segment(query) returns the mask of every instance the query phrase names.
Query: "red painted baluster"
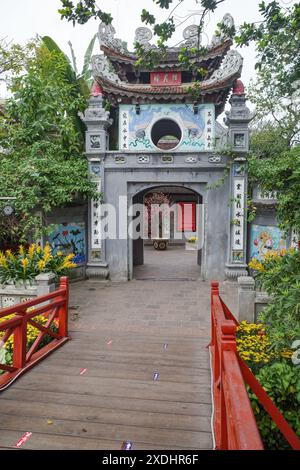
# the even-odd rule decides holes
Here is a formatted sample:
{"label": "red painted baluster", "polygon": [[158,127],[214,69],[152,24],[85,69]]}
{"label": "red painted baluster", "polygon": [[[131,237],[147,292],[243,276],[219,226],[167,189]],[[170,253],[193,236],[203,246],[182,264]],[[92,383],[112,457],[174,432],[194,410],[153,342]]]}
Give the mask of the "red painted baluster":
{"label": "red painted baluster", "polygon": [[[24,315],[17,315],[20,321],[19,325],[14,329],[14,337],[13,360],[13,366],[18,369],[25,367],[26,361],[26,356],[27,334],[27,321],[26,314],[24,311]],[[19,312],[22,313],[22,311]]]}
{"label": "red painted baluster", "polygon": [[64,302],[63,306],[60,307],[59,312],[59,335],[62,337],[67,337],[68,335],[68,311],[69,289],[69,282],[67,277],[61,277],[60,282],[60,289],[64,289],[64,295],[63,293]]}
{"label": "red painted baluster", "polygon": [[[228,421],[230,418],[228,407],[228,403],[225,396],[225,383],[224,385],[226,370],[224,364],[224,351],[231,351],[236,352],[236,344],[235,339],[236,329],[235,325],[232,321],[222,319],[219,332],[220,336],[220,391],[221,395],[220,406],[220,420],[221,434],[220,449],[225,450],[229,449],[229,439],[234,436],[228,436]],[[224,316],[223,310],[221,315]]]}

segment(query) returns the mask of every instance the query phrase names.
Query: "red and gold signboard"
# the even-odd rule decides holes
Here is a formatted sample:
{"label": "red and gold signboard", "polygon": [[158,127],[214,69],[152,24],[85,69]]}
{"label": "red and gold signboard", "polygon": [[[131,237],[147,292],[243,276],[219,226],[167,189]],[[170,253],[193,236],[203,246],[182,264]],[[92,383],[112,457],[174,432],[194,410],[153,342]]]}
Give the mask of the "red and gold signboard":
{"label": "red and gold signboard", "polygon": [[151,86],[177,86],[182,84],[182,79],[181,72],[179,71],[174,71],[170,72],[151,72],[150,76],[150,80]]}

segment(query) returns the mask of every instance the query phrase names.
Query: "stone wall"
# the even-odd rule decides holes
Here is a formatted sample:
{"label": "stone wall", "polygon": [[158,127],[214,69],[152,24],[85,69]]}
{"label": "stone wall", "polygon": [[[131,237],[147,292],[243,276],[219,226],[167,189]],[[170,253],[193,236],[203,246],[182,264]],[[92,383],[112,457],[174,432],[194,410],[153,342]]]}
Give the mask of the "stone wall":
{"label": "stone wall", "polygon": [[250,276],[246,277],[240,277],[238,280],[238,321],[246,321],[252,323],[257,321],[259,313],[267,306],[270,301],[269,295],[265,292],[260,291],[255,289],[255,280]]}
{"label": "stone wall", "polygon": [[[117,221],[121,213],[127,218],[127,207],[120,207],[119,196],[127,197],[128,206],[132,203],[133,197],[147,189],[172,185],[190,189],[203,197],[205,219],[203,255],[202,274],[203,279],[224,279],[225,268],[228,254],[228,240],[230,224],[230,215],[228,203],[229,185],[228,179],[219,189],[207,189],[222,178],[227,164],[227,157],[219,157],[214,163],[210,162],[211,155],[209,153],[191,154],[178,153],[173,155],[168,154],[169,161],[164,160],[165,154],[152,154],[141,164],[141,155],[132,153],[128,154],[108,152],[104,160],[104,201],[113,205],[117,210]],[[118,280],[126,280],[131,279],[133,270],[132,259],[132,241],[125,239],[111,240],[107,239],[103,248],[103,253],[108,264],[111,279]]]}
{"label": "stone wall", "polygon": [[45,295],[49,293],[54,291],[56,287],[54,280],[55,276],[51,273],[44,273],[39,275],[35,278],[35,282],[31,285],[27,282],[26,284],[12,285],[13,284],[0,287],[0,308],[5,308],[14,305],[19,304],[40,296]]}

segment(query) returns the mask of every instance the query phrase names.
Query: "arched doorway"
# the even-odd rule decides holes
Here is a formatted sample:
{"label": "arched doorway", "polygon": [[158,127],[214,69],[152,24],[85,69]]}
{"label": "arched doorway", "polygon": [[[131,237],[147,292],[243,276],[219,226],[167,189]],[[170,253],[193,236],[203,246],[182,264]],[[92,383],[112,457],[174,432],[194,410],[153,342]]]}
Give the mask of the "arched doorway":
{"label": "arched doorway", "polygon": [[[146,228],[148,232],[146,238],[144,228],[140,227],[141,236],[131,241],[132,245],[132,261],[132,274],[131,278],[145,280],[196,280],[202,277],[201,269],[204,238],[203,234],[204,228],[204,220],[203,199],[201,195],[186,185],[160,185],[156,186],[149,186],[133,196],[132,203],[147,206],[147,201],[156,203],[160,201],[165,204],[169,201],[170,209],[168,229],[169,234],[166,249],[162,246],[154,247],[157,241],[165,240],[167,236],[162,236],[162,219],[164,215],[160,214],[160,225],[158,239],[153,238],[153,234],[158,232],[152,229],[150,221]],[[140,216],[139,212],[136,216]]]}

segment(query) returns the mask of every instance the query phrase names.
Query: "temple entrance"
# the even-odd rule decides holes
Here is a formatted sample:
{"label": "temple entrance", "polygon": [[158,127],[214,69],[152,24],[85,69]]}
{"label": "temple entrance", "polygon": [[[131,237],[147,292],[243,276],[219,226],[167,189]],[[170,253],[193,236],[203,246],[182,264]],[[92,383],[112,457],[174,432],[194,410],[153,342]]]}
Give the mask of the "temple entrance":
{"label": "temple entrance", "polygon": [[140,237],[132,242],[132,250],[133,278],[139,280],[197,280],[201,278],[202,238],[203,223],[202,210],[202,196],[188,188],[177,186],[160,186],[146,189],[134,196],[132,204],[144,204],[144,214],[145,226],[140,228]]}

